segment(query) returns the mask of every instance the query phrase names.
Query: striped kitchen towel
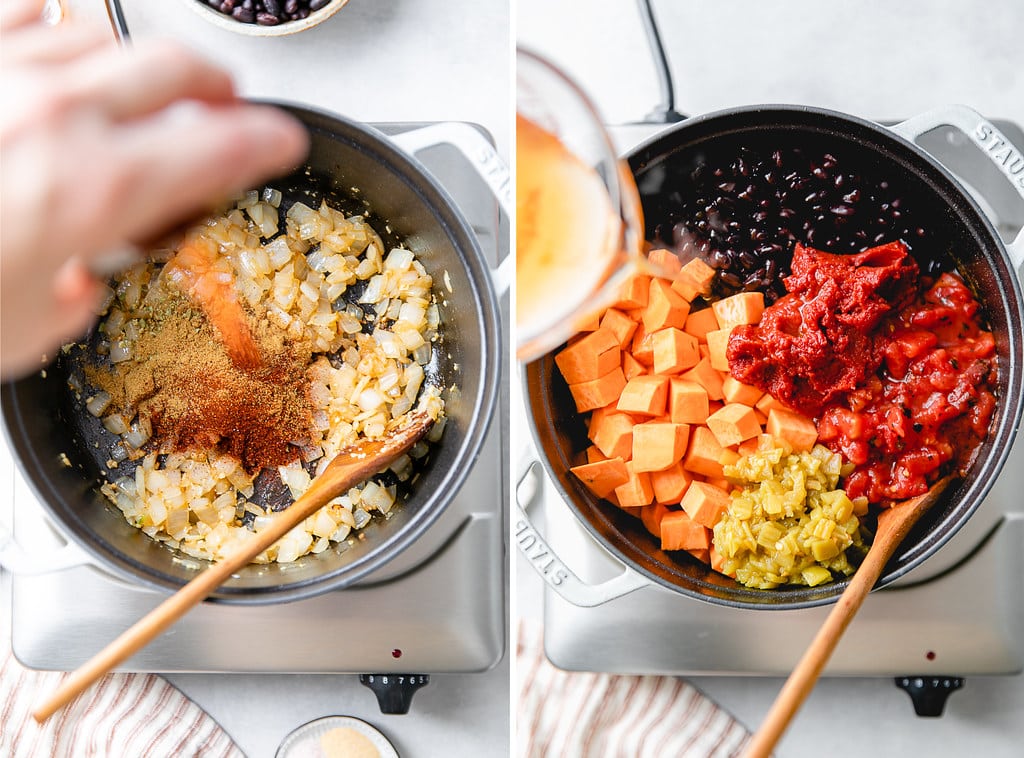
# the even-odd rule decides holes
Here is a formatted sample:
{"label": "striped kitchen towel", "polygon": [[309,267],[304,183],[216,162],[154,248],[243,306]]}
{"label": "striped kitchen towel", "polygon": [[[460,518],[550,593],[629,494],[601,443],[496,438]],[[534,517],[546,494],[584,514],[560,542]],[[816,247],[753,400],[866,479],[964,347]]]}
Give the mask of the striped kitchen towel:
{"label": "striped kitchen towel", "polygon": [[150,674],[109,674],[40,726],[29,713],[40,697],[53,691],[68,674],[59,672],[41,672],[24,668],[8,650],[0,668],[0,755],[4,758],[128,758],[245,758],[243,754],[218,724],[197,705],[160,677]]}
{"label": "striped kitchen towel", "polygon": [[739,755],[750,733],[730,715],[688,683],[676,677],[614,675],[561,671],[550,664],[543,653],[543,632],[539,624],[520,624],[517,652],[517,755],[523,758],[720,758]]}

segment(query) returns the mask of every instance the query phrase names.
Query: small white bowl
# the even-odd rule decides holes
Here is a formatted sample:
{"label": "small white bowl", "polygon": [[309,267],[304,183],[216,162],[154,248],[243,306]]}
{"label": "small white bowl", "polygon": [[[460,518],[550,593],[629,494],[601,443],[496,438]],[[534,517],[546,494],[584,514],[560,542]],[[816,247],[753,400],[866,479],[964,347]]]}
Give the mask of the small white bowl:
{"label": "small white bowl", "polygon": [[275,758],[319,758],[325,755],[320,746],[320,741],[324,735],[334,729],[351,729],[366,737],[378,752],[380,758],[399,758],[394,746],[380,731],[366,722],[353,717],[343,716],[329,716],[317,719],[300,726],[287,736],[279,747]]}
{"label": "small white bowl", "polygon": [[189,5],[201,16],[208,21],[220,27],[237,33],[263,37],[284,36],[303,31],[313,27],[330,17],[347,4],[349,0],[332,0],[324,7],[311,13],[307,18],[298,20],[285,22],[274,26],[264,26],[254,23],[244,23],[236,20],[232,17],[215,10],[202,0],[182,0]]}

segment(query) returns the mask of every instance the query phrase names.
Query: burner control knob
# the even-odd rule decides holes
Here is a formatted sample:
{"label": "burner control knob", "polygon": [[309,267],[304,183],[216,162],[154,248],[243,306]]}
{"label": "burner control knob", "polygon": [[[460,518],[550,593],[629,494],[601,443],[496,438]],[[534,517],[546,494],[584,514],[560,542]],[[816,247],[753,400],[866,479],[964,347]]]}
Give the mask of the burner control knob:
{"label": "burner control knob", "polygon": [[911,697],[916,714],[921,717],[938,717],[942,715],[947,697],[953,692],[963,687],[964,679],[960,677],[944,676],[905,676],[895,678],[896,686],[906,691]]}
{"label": "burner control knob", "polygon": [[382,713],[389,714],[407,714],[412,698],[416,691],[429,683],[429,675],[419,674],[401,674],[386,673],[382,674],[360,674],[359,682],[368,687],[375,693]]}

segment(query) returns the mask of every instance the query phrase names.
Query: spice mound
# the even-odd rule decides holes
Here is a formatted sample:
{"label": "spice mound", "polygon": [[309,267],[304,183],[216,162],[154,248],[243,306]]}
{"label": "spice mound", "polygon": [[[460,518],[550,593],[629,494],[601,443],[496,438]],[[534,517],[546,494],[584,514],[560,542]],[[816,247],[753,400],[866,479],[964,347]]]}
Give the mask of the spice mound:
{"label": "spice mound", "polygon": [[[116,438],[107,466],[119,476],[102,488],[129,521],[153,537],[198,558],[217,559],[248,534],[265,528],[271,509],[282,508],[302,494],[339,451],[362,437],[379,437],[403,424],[415,405],[437,420],[427,440],[437,442],[443,430],[443,401],[424,373],[438,338],[439,312],[431,294],[432,279],[408,249],[396,248],[385,254],[383,242],[362,216],[348,216],[323,203],[318,210],[296,202],[279,218],[280,191],[247,192],[226,214],[210,217],[118,279],[84,375],[95,391],[85,405]],[[349,540],[376,515],[385,519],[398,498],[398,486],[411,480],[429,448],[423,441],[387,471],[332,501],[255,560],[286,562]]]}

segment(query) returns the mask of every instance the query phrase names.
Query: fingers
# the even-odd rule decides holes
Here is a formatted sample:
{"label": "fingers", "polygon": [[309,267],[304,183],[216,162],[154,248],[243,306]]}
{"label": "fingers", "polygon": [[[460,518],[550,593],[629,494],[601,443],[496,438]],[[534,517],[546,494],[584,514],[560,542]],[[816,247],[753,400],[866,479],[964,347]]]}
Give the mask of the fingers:
{"label": "fingers", "polygon": [[6,32],[30,24],[39,22],[43,8],[46,0],[5,0],[0,7],[0,30]]}
{"label": "fingers", "polygon": [[117,207],[116,224],[108,230],[116,235],[113,239],[144,240],[237,193],[290,170],[304,158],[308,149],[308,136],[302,125],[282,111],[270,107],[240,104],[215,108],[200,106],[173,109],[145,121],[123,126],[122,157],[126,168],[119,181],[118,198],[110,203]]}
{"label": "fingers", "polygon": [[0,51],[0,55],[5,65],[32,65],[36,66],[64,64],[105,47],[114,48],[114,40],[111,34],[102,27],[83,23],[65,23],[54,27],[38,25],[19,30],[17,34],[6,37]]}
{"label": "fingers", "polygon": [[235,94],[231,77],[226,71],[181,45],[165,41],[127,50],[112,48],[85,58],[74,73],[73,91],[75,98],[98,107],[112,120],[117,121],[145,117],[183,99],[196,100],[211,103],[225,103],[234,100]]}

